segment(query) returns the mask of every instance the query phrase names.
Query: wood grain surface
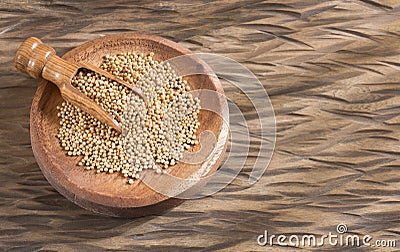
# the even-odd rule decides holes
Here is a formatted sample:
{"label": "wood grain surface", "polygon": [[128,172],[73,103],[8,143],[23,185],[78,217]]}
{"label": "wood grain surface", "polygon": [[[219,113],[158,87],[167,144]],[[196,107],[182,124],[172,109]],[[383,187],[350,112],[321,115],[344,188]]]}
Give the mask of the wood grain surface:
{"label": "wood grain surface", "polygon": [[[134,1],[4,1],[0,2],[0,119],[0,249],[10,251],[73,251],[134,250],[175,251],[179,250],[264,251],[272,248],[257,246],[257,236],[267,230],[272,234],[310,234],[319,235],[335,232],[337,223],[346,223],[351,234],[370,235],[375,239],[395,239],[400,246],[400,192],[400,143],[400,98],[400,2],[395,0],[324,1],[314,0],[258,1]],[[18,46],[26,37],[35,36],[49,43],[61,54],[87,41],[107,34],[126,31],[144,32],[165,37],[181,44],[196,52],[209,52],[229,57],[245,65],[256,74],[270,96],[276,115],[277,141],[273,159],[261,180],[253,186],[247,184],[251,166],[257,156],[257,136],[253,133],[252,146],[246,167],[233,183],[221,192],[203,199],[187,201],[170,211],[156,216],[133,219],[108,218],[94,214],[78,207],[60,195],[48,184],[36,163],[32,153],[29,134],[29,110],[38,82],[22,75],[13,67],[13,57]],[[252,122],[256,113],[235,89],[225,88],[226,94],[239,104],[254,132],[258,129]],[[366,251],[382,249],[363,247]],[[283,251],[293,249],[275,246]],[[339,249],[328,245],[324,249]]]}

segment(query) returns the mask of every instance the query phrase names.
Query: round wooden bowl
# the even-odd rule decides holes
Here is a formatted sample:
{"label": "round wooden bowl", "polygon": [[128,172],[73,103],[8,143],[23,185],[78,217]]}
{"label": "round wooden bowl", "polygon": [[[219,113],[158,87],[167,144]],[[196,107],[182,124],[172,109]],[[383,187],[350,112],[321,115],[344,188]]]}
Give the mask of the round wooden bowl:
{"label": "round wooden bowl", "polygon": [[[44,175],[53,187],[64,196],[79,206],[98,213],[112,216],[137,217],[158,213],[180,204],[184,200],[166,196],[151,189],[139,179],[132,185],[127,184],[125,178],[120,174],[96,174],[92,171],[86,171],[77,165],[81,157],[69,157],[61,147],[56,135],[59,127],[56,106],[62,104],[62,99],[56,86],[48,81],[43,80],[36,91],[31,108],[30,119],[30,129],[32,146],[35,157]],[[189,50],[174,42],[159,37],[133,33],[123,33],[104,37],[86,43],[66,53],[62,58],[69,61],[87,63],[99,66],[106,54],[114,54],[122,52],[129,52],[144,53],[155,52],[155,60],[162,61],[181,55],[192,54]],[[211,167],[205,175],[209,175],[216,171],[220,163],[227,144],[227,134],[220,134],[224,130],[222,118],[215,113],[201,110],[199,117],[201,125],[198,132],[209,130],[213,132],[217,139],[217,144],[223,148],[223,152],[219,152],[218,156],[208,159],[209,164],[185,164],[181,163],[167,169],[167,172],[180,178],[186,178],[203,167],[207,166]],[[204,75],[193,75],[185,77],[192,89],[210,89],[223,94],[223,90],[217,78]],[[219,100],[204,101],[214,103],[218,110],[228,109],[225,101]],[[145,176],[160,176],[153,171]]]}

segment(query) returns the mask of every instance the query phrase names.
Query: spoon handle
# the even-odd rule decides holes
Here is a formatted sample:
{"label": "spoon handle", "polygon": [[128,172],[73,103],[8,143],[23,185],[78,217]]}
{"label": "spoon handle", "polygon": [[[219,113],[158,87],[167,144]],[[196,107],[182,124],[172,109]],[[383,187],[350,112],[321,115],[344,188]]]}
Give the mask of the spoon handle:
{"label": "spoon handle", "polygon": [[78,65],[64,60],[57,56],[55,50],[51,47],[43,44],[41,40],[34,37],[32,37],[25,40],[18,49],[14,61],[14,65],[19,71],[28,73],[32,77],[35,79],[43,78],[52,82],[62,89],[66,85],[70,84],[71,79],[76,73],[79,68]]}
{"label": "spoon handle", "polygon": [[25,40],[18,49],[14,61],[14,65],[19,71],[28,73],[32,77],[35,79],[43,78],[55,84],[59,89],[62,97],[67,101],[71,103],[105,123],[119,132],[123,132],[120,125],[109,113],[102,109],[102,107],[82,93],[71,84],[72,79],[76,74],[79,69],[84,67],[72,62],[69,62],[57,56],[55,50],[51,47],[43,44],[41,40],[34,37],[32,37]]}

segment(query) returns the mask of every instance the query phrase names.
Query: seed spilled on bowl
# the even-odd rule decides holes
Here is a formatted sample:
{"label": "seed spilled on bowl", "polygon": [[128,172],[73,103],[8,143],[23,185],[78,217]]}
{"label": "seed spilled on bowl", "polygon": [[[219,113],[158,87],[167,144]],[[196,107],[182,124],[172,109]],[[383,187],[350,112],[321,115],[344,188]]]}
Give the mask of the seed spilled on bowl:
{"label": "seed spilled on bowl", "polygon": [[120,172],[131,185],[139,176],[139,172],[146,169],[152,169],[161,174],[163,169],[176,165],[182,157],[185,150],[198,143],[196,132],[200,124],[198,120],[198,114],[200,110],[200,100],[189,93],[190,87],[187,82],[177,75],[170,65],[160,63],[153,59],[154,53],[150,53],[146,55],[128,52],[105,57],[101,68],[142,90],[146,98],[146,102],[126,87],[98,74],[82,68],[72,80],[72,84],[94,101],[118,120],[122,120],[123,134],[121,134],[77,107],[67,102],[63,102],[58,108],[58,115],[61,119],[57,136],[67,155],[72,156],[83,156],[79,164],[87,170],[109,173]]}

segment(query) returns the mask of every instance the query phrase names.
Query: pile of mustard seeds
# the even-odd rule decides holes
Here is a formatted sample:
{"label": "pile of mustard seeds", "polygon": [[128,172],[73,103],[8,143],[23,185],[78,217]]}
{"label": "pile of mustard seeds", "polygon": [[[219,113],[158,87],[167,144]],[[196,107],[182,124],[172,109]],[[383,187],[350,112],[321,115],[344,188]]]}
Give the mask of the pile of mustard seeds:
{"label": "pile of mustard seeds", "polygon": [[93,170],[99,173],[104,172],[109,173],[120,172],[132,185],[135,179],[139,178],[139,172],[146,169],[153,169],[158,173],[162,173],[162,170],[177,164],[182,157],[185,150],[198,143],[196,132],[199,126],[198,115],[200,111],[200,100],[190,94],[190,87],[187,82],[177,75],[170,65],[161,63],[153,59],[153,52],[147,55],[131,53],[122,53],[111,56],[107,55],[102,63],[101,68],[142,90],[146,98],[146,102],[126,87],[105,77],[87,70],[80,70],[72,80],[72,84],[82,92],[97,103],[115,118],[122,118],[123,134],[120,134],[113,129],[77,107],[67,102],[63,102],[58,108],[58,115],[60,119],[60,126],[57,136],[60,141],[61,145],[69,156],[83,156],[79,164],[89,170]]}

